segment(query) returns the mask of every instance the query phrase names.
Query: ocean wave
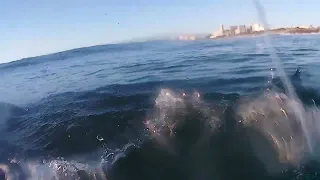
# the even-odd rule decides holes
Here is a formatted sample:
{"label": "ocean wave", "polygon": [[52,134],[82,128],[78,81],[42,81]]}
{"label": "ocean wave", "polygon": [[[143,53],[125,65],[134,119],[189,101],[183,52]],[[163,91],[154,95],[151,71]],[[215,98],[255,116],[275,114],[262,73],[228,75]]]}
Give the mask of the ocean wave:
{"label": "ocean wave", "polygon": [[[86,178],[93,179],[197,179],[232,179],[240,177],[246,179],[277,178],[293,176],[297,171],[303,172],[302,177],[310,176],[317,172],[306,168],[311,160],[315,160],[316,155],[306,149],[305,135],[291,108],[292,104],[296,102],[280,92],[268,89],[259,95],[242,97],[236,94],[207,94],[206,97],[212,97],[211,101],[203,101],[203,95],[197,92],[174,91],[162,88],[154,102],[154,107],[138,115],[133,115],[134,111],[130,112],[123,111],[109,116],[105,114],[83,117],[88,119],[88,123],[77,125],[78,120],[72,120],[69,126],[64,123],[54,126],[48,122],[47,128],[40,127],[36,138],[44,134],[49,142],[47,149],[51,145],[51,153],[56,148],[63,148],[60,152],[71,152],[73,158],[35,157],[24,160],[11,159],[2,169],[8,171],[7,174],[25,179],[34,179],[41,178],[45,172],[45,178],[68,179]],[[117,126],[110,126],[113,116],[118,122],[123,115],[131,115],[129,119],[120,122],[132,121],[132,117],[141,117],[134,123],[139,125],[128,129],[136,129],[135,134],[126,132],[127,136],[122,142],[119,138],[113,139],[110,133],[116,131],[119,137],[119,127],[125,127],[125,125]],[[306,116],[314,142],[318,140],[318,134],[314,134],[318,127],[317,119],[320,111],[314,106],[305,106]],[[87,147],[91,147],[94,142],[93,147],[100,147],[98,151],[89,150],[84,154],[74,155],[78,148],[84,151]],[[80,100],[90,97],[95,97],[94,93],[70,96]],[[52,132],[48,128],[52,128],[58,135],[55,140],[50,138]],[[94,128],[91,132],[91,139],[86,138],[90,128]],[[95,128],[90,123],[100,119]],[[99,134],[98,127],[102,127],[100,133],[107,132],[109,134]],[[137,100],[133,98],[123,105]],[[112,149],[112,141],[118,143]],[[315,167],[319,166],[316,161],[312,161]],[[48,117],[55,117],[52,113]],[[69,151],[67,147],[74,148]],[[63,127],[63,131],[58,129]],[[56,106],[65,108],[65,106]],[[106,120],[110,121],[104,124]],[[119,149],[115,147],[124,147]]]}
{"label": "ocean wave", "polygon": [[[110,180],[139,179],[294,179],[317,179],[320,171],[319,159],[318,126],[320,98],[316,83],[317,68],[316,49],[309,46],[317,47],[316,39],[304,37],[294,38],[274,36],[277,41],[277,50],[289,72],[294,71],[297,63],[304,71],[297,70],[290,78],[298,97],[292,98],[271,66],[264,48],[256,47],[252,38],[221,41],[165,42],[151,42],[92,47],[79,49],[54,55],[44,56],[1,65],[2,81],[0,111],[1,115],[0,124],[0,175],[10,175],[12,179],[106,179]],[[291,55],[298,52],[299,61]],[[314,74],[307,77],[306,70]],[[297,117],[297,111],[301,113],[302,117]]]}

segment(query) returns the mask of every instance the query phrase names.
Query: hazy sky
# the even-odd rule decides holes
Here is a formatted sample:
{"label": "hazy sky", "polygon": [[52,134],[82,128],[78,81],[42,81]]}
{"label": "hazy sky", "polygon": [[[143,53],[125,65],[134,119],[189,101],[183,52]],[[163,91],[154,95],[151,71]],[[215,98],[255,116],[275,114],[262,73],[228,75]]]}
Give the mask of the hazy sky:
{"label": "hazy sky", "polygon": [[[247,24],[258,20],[257,14],[251,0],[54,0],[50,1],[40,0],[1,0],[0,5],[0,63],[15,60],[26,57],[35,56],[79,47],[118,42],[147,36],[182,33],[209,33],[217,29],[220,24],[230,25],[233,24]],[[279,26],[311,24],[320,25],[320,0],[260,0],[266,9],[269,23],[274,26]]]}

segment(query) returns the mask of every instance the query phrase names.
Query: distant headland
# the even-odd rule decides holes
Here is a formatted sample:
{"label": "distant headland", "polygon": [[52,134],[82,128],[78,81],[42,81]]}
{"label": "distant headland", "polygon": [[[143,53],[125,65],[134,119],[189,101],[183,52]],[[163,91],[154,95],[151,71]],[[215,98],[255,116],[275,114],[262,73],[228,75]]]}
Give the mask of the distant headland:
{"label": "distant headland", "polygon": [[[230,26],[229,28],[225,28],[224,25],[220,25],[220,29],[206,36],[205,38],[210,39],[217,39],[234,37],[251,36],[258,36],[264,34],[266,31],[270,34],[313,34],[320,33],[320,27],[315,27],[311,25],[298,26],[294,27],[283,27],[271,29],[266,29],[263,25],[256,23],[255,23],[251,25],[238,25]],[[179,36],[178,39],[181,40],[196,40],[200,38],[193,35],[185,35],[183,36]]]}
{"label": "distant headland", "polygon": [[267,31],[268,33],[273,34],[303,34],[320,33],[320,27],[315,27],[311,25],[304,26],[288,27],[284,27],[272,29],[265,29],[265,27],[259,24],[253,24],[249,26],[244,25],[230,26],[230,28],[229,29],[225,29],[223,25],[220,25],[220,29],[217,31],[209,35],[208,38],[212,39],[229,37],[240,36],[251,36],[260,35]]}

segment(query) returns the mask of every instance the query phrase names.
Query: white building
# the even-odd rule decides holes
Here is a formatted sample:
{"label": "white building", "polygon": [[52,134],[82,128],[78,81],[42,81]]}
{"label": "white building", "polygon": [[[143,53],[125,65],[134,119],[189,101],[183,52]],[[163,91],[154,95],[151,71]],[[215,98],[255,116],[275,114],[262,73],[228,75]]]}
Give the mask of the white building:
{"label": "white building", "polygon": [[223,25],[221,23],[220,27],[221,28],[217,31],[211,34],[209,38],[216,38],[216,37],[225,35],[225,30]]}
{"label": "white building", "polygon": [[265,29],[262,25],[258,24],[253,24],[252,27],[252,32],[259,31],[264,31]]}
{"label": "white building", "polygon": [[240,34],[248,32],[247,31],[247,29],[245,25],[239,25],[235,31],[235,34]]}
{"label": "white building", "polygon": [[233,25],[235,26],[230,26],[230,30],[229,28],[231,34],[229,35],[233,35],[236,34],[236,30],[238,29],[238,26],[237,26]]}
{"label": "white building", "polygon": [[196,37],[192,35],[190,37],[189,35],[189,40],[196,40]]}
{"label": "white building", "polygon": [[214,38],[219,37],[217,36],[221,36],[224,34],[222,33],[221,33],[220,29],[219,31],[212,33],[209,38],[213,39]]}
{"label": "white building", "polygon": [[315,28],[311,25],[301,25],[303,26],[298,26],[299,28],[306,29],[311,29]]}
{"label": "white building", "polygon": [[225,30],[223,25],[221,23],[220,28],[220,34],[223,35]]}

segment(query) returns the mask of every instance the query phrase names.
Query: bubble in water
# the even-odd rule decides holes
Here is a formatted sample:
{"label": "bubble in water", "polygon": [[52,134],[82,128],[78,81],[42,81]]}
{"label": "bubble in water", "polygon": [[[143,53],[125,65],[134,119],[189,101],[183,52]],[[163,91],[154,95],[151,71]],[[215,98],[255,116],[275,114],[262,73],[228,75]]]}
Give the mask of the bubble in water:
{"label": "bubble in water", "polygon": [[99,135],[98,136],[97,134],[96,139],[100,141],[104,141],[104,138]]}

